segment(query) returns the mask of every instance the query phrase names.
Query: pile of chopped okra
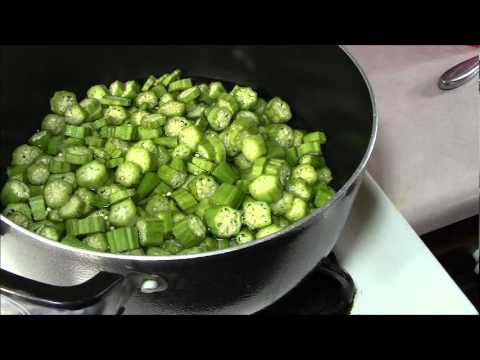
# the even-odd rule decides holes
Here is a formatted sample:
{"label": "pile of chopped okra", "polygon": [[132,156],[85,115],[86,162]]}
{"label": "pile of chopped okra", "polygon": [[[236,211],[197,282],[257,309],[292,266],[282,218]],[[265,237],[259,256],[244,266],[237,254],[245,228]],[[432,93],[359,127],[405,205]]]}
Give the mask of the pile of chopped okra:
{"label": "pile of chopped okra", "polygon": [[327,140],[322,131],[307,132],[287,126],[292,117],[290,106],[280,98],[262,99],[252,88],[235,86],[229,93],[221,82],[193,84],[191,78],[182,78],[180,69],[158,77],[150,76],[142,85],[135,81],[115,81],[110,86],[94,85],[87,92],[87,96],[79,102],[75,94],[68,91],[56,91],[50,101],[51,114],[44,116],[40,129],[25,143],[14,150],[7,172],[8,179],[1,192],[3,215],[19,225],[49,239],[80,248],[98,251],[134,255],[159,255],[190,254],[227,248],[269,235],[303,218],[311,211],[322,206],[336,193],[329,185],[332,175],[322,155],[322,146]]}

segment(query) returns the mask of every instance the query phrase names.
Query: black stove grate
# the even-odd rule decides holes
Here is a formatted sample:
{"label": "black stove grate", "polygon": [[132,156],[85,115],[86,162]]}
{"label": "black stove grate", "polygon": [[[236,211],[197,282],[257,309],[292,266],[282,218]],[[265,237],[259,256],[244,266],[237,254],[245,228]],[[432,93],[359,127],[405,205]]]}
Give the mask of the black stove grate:
{"label": "black stove grate", "polygon": [[351,311],[356,291],[354,282],[350,275],[340,267],[334,254],[332,252],[328,257],[323,260],[304,280],[286,295],[275,303],[267,308],[256,314],[258,315],[348,315]]}

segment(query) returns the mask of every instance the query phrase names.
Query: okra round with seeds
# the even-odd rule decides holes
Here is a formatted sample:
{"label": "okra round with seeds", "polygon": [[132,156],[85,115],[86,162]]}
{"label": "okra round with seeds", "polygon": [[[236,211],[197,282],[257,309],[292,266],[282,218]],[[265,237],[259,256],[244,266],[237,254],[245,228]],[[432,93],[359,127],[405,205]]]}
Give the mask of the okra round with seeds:
{"label": "okra round with seeds", "polygon": [[327,167],[323,167],[317,171],[317,173],[319,181],[323,182],[327,184],[331,182],[333,178],[332,179],[332,174],[330,169]]}
{"label": "okra round with seeds", "polygon": [[85,207],[84,212],[82,215],[84,216],[90,213],[94,208],[97,201],[97,194],[94,192],[85,188],[80,188],[75,191],[74,195],[78,196],[85,203]]}
{"label": "okra round with seeds", "polygon": [[239,105],[234,96],[230,95],[232,94],[225,93],[220,95],[217,100],[217,106],[226,108],[233,114],[235,114],[239,109]]}
{"label": "okra round with seeds", "polygon": [[71,106],[70,106],[65,110],[64,114],[65,120],[68,124],[75,125],[79,125],[83,123],[87,118],[88,114],[80,105],[76,104],[75,104]]}
{"label": "okra round with seeds", "polygon": [[117,105],[110,105],[112,106],[108,106],[104,113],[104,117],[106,118],[108,124],[113,125],[120,125],[128,118],[128,114],[126,110],[122,107]]}
{"label": "okra round with seeds", "polygon": [[288,192],[284,192],[283,195],[277,202],[273,203],[271,207],[273,214],[278,215],[283,215],[289,211],[293,204],[294,196],[294,195]]}
{"label": "okra round with seeds", "polygon": [[231,93],[234,97],[238,103],[241,109],[245,109],[244,110],[252,108],[255,104],[257,100],[257,94],[252,88],[248,87],[238,87],[237,85],[237,87],[233,89]]}
{"label": "okra round with seeds", "polygon": [[37,147],[44,151],[48,148],[48,143],[49,143],[52,136],[47,130],[43,130],[38,132],[37,132],[33,135],[30,138],[28,142],[32,145]]}
{"label": "okra round with seeds", "polygon": [[228,108],[219,106],[215,106],[209,110],[206,117],[212,129],[217,130],[215,131],[220,131],[226,128],[229,124],[231,120],[232,116],[232,112]]}
{"label": "okra round with seeds", "polygon": [[299,197],[307,201],[312,197],[312,191],[310,186],[307,182],[300,178],[296,178],[294,179],[290,179],[287,185],[287,190],[298,197]]}
{"label": "okra round with seeds", "polygon": [[108,250],[108,245],[106,237],[103,233],[96,233],[86,236],[83,240],[83,242],[88,246],[96,250],[96,251],[105,252]]}
{"label": "okra round with seeds", "polygon": [[117,167],[115,174],[115,181],[119,184],[128,188],[133,186],[139,184],[142,177],[142,171],[141,167],[137,164],[130,161],[125,161]]}
{"label": "okra round with seeds", "polygon": [[24,203],[14,203],[8,204],[5,208],[2,213],[3,215],[8,216],[14,213],[21,213],[21,214],[26,216],[29,220],[32,220],[31,202],[35,200],[38,200],[37,197],[33,197],[29,199],[29,205],[28,205]]}
{"label": "okra round with seeds", "polygon": [[292,205],[290,209],[284,214],[284,217],[288,220],[292,222],[295,222],[301,219],[307,215],[309,210],[308,204],[304,199],[297,197],[295,197],[292,203]]}
{"label": "okra round with seeds", "polygon": [[35,146],[32,146],[25,144],[17,147],[14,151],[11,158],[11,165],[29,165],[33,163],[42,153],[41,149]]}
{"label": "okra round with seeds", "polygon": [[183,159],[186,160],[190,158],[193,152],[193,149],[192,149],[187,145],[183,143],[179,143],[172,151],[171,155],[173,156],[171,157],[178,157]]}
{"label": "okra round with seeds", "polygon": [[292,179],[299,178],[311,185],[315,184],[317,182],[318,178],[317,170],[311,165],[307,164],[301,164],[294,168],[291,175]]}
{"label": "okra round with seeds", "polygon": [[160,109],[160,105],[162,105],[175,100],[175,98],[172,94],[167,92],[160,96],[158,106],[156,109],[159,113]]}
{"label": "okra round with seeds", "polygon": [[254,234],[248,229],[246,228],[242,228],[238,234],[234,237],[235,242],[240,245],[243,244],[247,243],[254,240],[255,238]]}
{"label": "okra round with seeds", "polygon": [[283,147],[290,147],[293,145],[294,135],[293,130],[290,126],[283,124],[271,124],[266,127],[268,137]]}
{"label": "okra round with seeds", "polygon": [[153,195],[155,196],[150,197],[145,207],[145,209],[148,215],[152,216],[156,216],[159,212],[167,212],[171,210],[169,199],[165,196],[158,194]]}
{"label": "okra round with seeds", "polygon": [[137,211],[134,203],[131,199],[127,199],[122,201],[111,206],[108,219],[111,224],[118,227],[121,226],[129,226],[134,224],[136,220],[137,216]]}
{"label": "okra round with seeds", "polygon": [[13,213],[6,215],[5,216],[16,224],[25,228],[29,228],[27,227],[29,226],[31,221],[27,218],[24,214],[16,212],[13,212]]}
{"label": "okra round with seeds", "polygon": [[290,107],[286,102],[278,97],[275,97],[269,101],[266,105],[264,110],[264,114],[274,123],[284,123],[290,121],[292,115]]}
{"label": "okra round with seeds", "polygon": [[44,130],[48,131],[54,135],[58,135],[63,133],[65,125],[65,121],[63,117],[58,115],[59,114],[49,114],[44,117],[44,118],[41,124],[41,129]]}
{"label": "okra round with seeds", "polygon": [[158,112],[164,115],[169,117],[176,116],[182,116],[185,112],[186,107],[184,103],[177,101],[172,100],[161,104],[158,108]]}
{"label": "okra round with seeds", "polygon": [[135,105],[139,108],[145,110],[150,110],[154,108],[157,104],[158,103],[158,99],[156,95],[153,91],[146,91],[138,94],[135,99]]}
{"label": "okra round with seeds", "polygon": [[110,94],[109,89],[103,84],[98,84],[96,85],[92,85],[87,92],[87,97],[90,98],[96,99],[98,100]]}
{"label": "okra round with seeds", "polygon": [[77,104],[77,99],[75,94],[68,91],[62,90],[60,91],[56,91],[53,96],[50,100],[50,105],[52,112],[53,112],[59,115],[64,115],[68,108],[72,106]]}
{"label": "okra round with seeds", "polygon": [[79,186],[89,188],[94,188],[102,186],[108,179],[109,175],[105,165],[98,161],[99,160],[94,160],[80,167],[76,172],[76,180]]}
{"label": "okra round with seeds", "polygon": [[164,132],[165,130],[165,135],[171,137],[177,137],[180,133],[182,129],[192,124],[191,123],[191,122],[185,118],[180,116],[172,116],[174,117],[170,117],[165,125]]}
{"label": "okra round with seeds", "polygon": [[237,210],[231,208],[227,206],[221,206],[208,209],[205,213],[205,220],[208,227],[213,234],[219,237],[225,238],[229,238],[236,235],[240,231],[242,223],[241,220],[241,212]]}
{"label": "okra round with seeds", "polygon": [[50,174],[49,168],[47,165],[41,164],[34,164],[27,168],[27,170],[26,175],[29,183],[33,185],[42,185],[46,183]]}
{"label": "okra round with seeds", "polygon": [[260,229],[266,227],[272,223],[271,213],[271,209],[269,205],[265,202],[261,201],[252,201],[247,203],[244,207],[243,211],[242,222],[251,230]]}
{"label": "okra round with seeds", "polygon": [[208,198],[212,197],[218,187],[218,185],[214,178],[208,175],[204,174],[200,174],[191,181],[188,186],[190,190],[194,196],[198,201]]}
{"label": "okra round with seeds", "polygon": [[44,196],[47,206],[54,209],[58,209],[67,203],[71,195],[73,190],[72,186],[67,182],[63,180],[55,180],[50,182],[45,186],[44,191]]}

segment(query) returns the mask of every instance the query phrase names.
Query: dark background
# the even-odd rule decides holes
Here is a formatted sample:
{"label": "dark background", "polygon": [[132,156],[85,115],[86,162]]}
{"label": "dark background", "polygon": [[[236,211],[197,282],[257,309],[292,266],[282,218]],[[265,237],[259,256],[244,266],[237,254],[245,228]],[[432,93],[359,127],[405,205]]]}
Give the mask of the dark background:
{"label": "dark background", "polygon": [[424,235],[421,238],[430,250],[480,313],[480,282],[479,275],[474,273],[475,262],[472,255],[475,249],[479,248],[479,217],[478,215],[459,222]]}

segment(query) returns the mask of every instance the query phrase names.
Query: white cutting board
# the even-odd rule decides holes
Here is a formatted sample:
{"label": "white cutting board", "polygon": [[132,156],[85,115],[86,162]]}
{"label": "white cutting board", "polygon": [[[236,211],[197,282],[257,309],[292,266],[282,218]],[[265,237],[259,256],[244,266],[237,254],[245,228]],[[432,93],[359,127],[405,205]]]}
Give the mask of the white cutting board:
{"label": "white cutting board", "polygon": [[460,88],[449,91],[440,91],[437,86],[438,77],[446,70],[460,62],[479,54],[480,49],[464,46],[368,46],[346,46],[358,61],[367,74],[375,93],[379,116],[379,127],[378,140],[369,165],[369,171],[402,214],[418,233],[422,234],[474,215],[478,213],[479,179],[478,167],[479,161],[479,141],[478,126],[480,119],[480,101],[478,81],[474,80]]}
{"label": "white cutting board", "polygon": [[374,180],[367,174],[356,199],[345,228],[334,250],[340,264],[352,277],[356,285],[357,293],[352,310],[352,315],[364,314],[419,315],[423,314],[444,315],[479,315],[474,307],[394,206]]}

